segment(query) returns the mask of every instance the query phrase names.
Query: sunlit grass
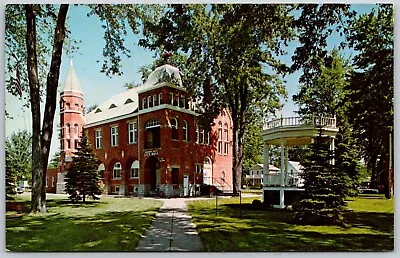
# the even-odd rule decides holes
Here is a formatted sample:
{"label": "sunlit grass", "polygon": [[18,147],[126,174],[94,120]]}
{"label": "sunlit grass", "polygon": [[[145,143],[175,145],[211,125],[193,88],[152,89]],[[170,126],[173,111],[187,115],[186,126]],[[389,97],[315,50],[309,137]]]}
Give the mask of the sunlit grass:
{"label": "sunlit grass", "polygon": [[[90,201],[85,204],[72,204],[66,199],[53,198],[48,201],[48,213],[44,214],[31,214],[18,218],[8,218],[6,221],[6,248],[11,251],[134,251],[140,237],[150,226],[158,208],[162,205],[162,201],[134,198],[103,198],[98,201]],[[23,197],[18,197],[19,201],[30,198],[25,196]]]}
{"label": "sunlit grass", "polygon": [[[203,242],[206,251],[212,251],[345,251],[375,251],[394,250],[394,201],[385,199],[382,195],[363,195],[357,198],[350,199],[348,207],[354,211],[345,214],[347,227],[335,226],[320,226],[298,225],[293,223],[294,212],[290,211],[269,209],[257,209],[249,203],[258,198],[242,198],[242,205],[239,205],[239,198],[219,198],[218,200],[192,201],[188,203],[189,209]],[[216,202],[219,206],[216,211]]]}

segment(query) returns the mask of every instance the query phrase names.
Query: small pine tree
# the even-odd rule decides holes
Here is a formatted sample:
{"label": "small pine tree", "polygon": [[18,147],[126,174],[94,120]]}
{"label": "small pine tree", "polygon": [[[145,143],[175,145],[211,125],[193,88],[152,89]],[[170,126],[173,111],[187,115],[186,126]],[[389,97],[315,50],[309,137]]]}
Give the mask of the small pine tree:
{"label": "small pine tree", "polygon": [[305,191],[299,204],[295,207],[296,213],[295,218],[296,222],[303,224],[334,224],[341,223],[343,219],[342,213],[345,202],[349,180],[348,176],[342,171],[337,169],[331,163],[334,156],[330,148],[329,142],[327,137],[323,137],[321,131],[315,139],[314,143],[310,144],[301,163],[304,168],[304,183]]}
{"label": "small pine tree", "polygon": [[87,196],[91,196],[94,200],[99,198],[95,196],[101,194],[100,186],[99,185],[100,179],[100,175],[97,169],[98,168],[97,161],[91,147],[87,136],[84,134],[81,138],[80,147],[78,147],[72,162],[65,179],[66,183],[65,191],[70,195],[69,199],[76,201],[82,199],[84,203]]}
{"label": "small pine tree", "polygon": [[6,196],[6,200],[13,200],[16,193],[15,189],[16,185],[16,172],[13,168],[13,165],[9,157],[8,151],[6,148],[5,152],[6,152],[5,158],[6,156],[6,168],[5,166],[6,174]]}

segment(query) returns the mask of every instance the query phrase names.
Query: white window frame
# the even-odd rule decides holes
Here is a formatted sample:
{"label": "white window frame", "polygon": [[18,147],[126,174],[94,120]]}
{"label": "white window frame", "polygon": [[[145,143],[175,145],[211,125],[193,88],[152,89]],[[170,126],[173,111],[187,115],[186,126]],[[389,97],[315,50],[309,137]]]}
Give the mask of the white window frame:
{"label": "white window frame", "polygon": [[162,99],[162,93],[159,93],[158,98],[158,104],[161,105]]}
{"label": "white window frame", "polygon": [[51,187],[54,187],[55,179],[53,175],[51,178],[52,183],[51,181]]}
{"label": "white window frame", "polygon": [[173,93],[170,93],[171,99],[171,105],[174,105],[174,97],[175,97]]}
{"label": "white window frame", "polygon": [[155,93],[153,96],[153,107],[157,106],[157,102],[156,104],[157,99],[157,95]]}
{"label": "white window frame", "polygon": [[95,139],[96,149],[98,149],[102,148],[102,133],[101,129],[97,129],[99,130],[95,130]]}
{"label": "white window frame", "polygon": [[152,97],[150,96],[148,96],[147,99],[148,104],[148,108],[150,108],[150,105]]}
{"label": "white window frame", "polygon": [[188,124],[186,120],[184,120],[183,123],[183,141],[188,141],[189,139],[189,131]]}
{"label": "white window frame", "polygon": [[[179,139],[179,135],[178,128],[179,127],[178,120],[176,118],[172,118],[171,125],[171,139],[173,140],[177,140]],[[176,138],[174,138],[174,132],[176,132]]]}
{"label": "white window frame", "polygon": [[[119,180],[120,178],[121,180],[122,174],[122,167],[120,162],[116,162],[113,167],[113,179]],[[116,176],[116,173],[119,173],[119,177]],[[117,172],[115,171],[119,170],[119,172]]]}
{"label": "white window frame", "polygon": [[[132,163],[130,170],[130,178],[132,178],[136,179],[140,177],[139,164],[139,163],[137,160],[133,162]],[[133,176],[133,171],[136,170],[137,172],[137,176]]]}
{"label": "white window frame", "polygon": [[145,109],[146,103],[146,98],[143,98],[142,101],[142,109]]}
{"label": "white window frame", "polygon": [[134,144],[136,143],[136,139],[137,125],[136,121],[134,122],[132,122],[128,123],[128,140],[129,144]]}
{"label": "white window frame", "polygon": [[111,140],[110,138],[111,143],[111,147],[114,147],[118,146],[118,126],[113,126],[110,128],[111,136]]}

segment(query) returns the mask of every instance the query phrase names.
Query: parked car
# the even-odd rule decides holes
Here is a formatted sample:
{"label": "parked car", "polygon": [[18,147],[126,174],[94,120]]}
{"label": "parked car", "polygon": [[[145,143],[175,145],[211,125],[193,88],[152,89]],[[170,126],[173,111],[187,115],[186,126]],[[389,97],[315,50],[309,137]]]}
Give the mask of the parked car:
{"label": "parked car", "polygon": [[360,189],[359,187],[358,189],[359,193],[366,194],[378,194],[379,192],[379,190],[378,189],[370,188],[370,183],[368,182],[363,182],[362,181]]}

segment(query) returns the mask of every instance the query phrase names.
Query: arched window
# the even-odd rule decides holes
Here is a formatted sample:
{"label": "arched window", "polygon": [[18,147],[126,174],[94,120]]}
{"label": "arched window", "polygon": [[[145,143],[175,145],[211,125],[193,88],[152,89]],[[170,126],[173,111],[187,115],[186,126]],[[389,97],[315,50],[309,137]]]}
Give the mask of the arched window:
{"label": "arched window", "polygon": [[104,163],[101,163],[98,168],[98,171],[100,175],[101,180],[104,180],[104,175],[105,167]]}
{"label": "arched window", "polygon": [[222,124],[221,120],[218,124],[218,153],[221,154],[222,154],[223,143],[222,142]]}
{"label": "arched window", "polygon": [[221,175],[221,179],[224,180],[225,180],[225,171],[222,171]]}
{"label": "arched window", "polygon": [[75,110],[78,110],[79,112],[79,104],[75,104]]}
{"label": "arched window", "polygon": [[188,131],[189,131],[187,122],[186,121],[185,119],[183,122],[183,140],[185,141],[189,141],[189,136]]}
{"label": "arched window", "polygon": [[154,148],[159,148],[160,146],[160,121],[156,119],[150,119],[145,125],[145,130],[146,128],[145,135],[145,149]]}
{"label": "arched window", "polygon": [[79,125],[76,123],[74,126],[74,131],[77,135],[79,132]]}
{"label": "arched window", "polygon": [[149,120],[146,124],[145,128],[147,129],[155,127],[160,127],[160,123],[159,120],[155,119],[150,119],[152,120]]}
{"label": "arched window", "polygon": [[224,146],[224,154],[226,154],[227,156],[228,152],[229,143],[228,130],[228,125],[226,122],[224,125],[224,134],[225,138],[224,141],[225,139]]}
{"label": "arched window", "polygon": [[151,101],[152,97],[150,96],[147,97],[148,108],[150,108],[152,106],[152,102]]}
{"label": "arched window", "polygon": [[116,162],[114,165],[113,170],[113,179],[121,179],[122,169],[121,164],[120,162]]}
{"label": "arched window", "polygon": [[66,124],[66,134],[70,134],[70,124]]}
{"label": "arched window", "polygon": [[69,110],[70,110],[70,103],[66,103],[66,109]]}
{"label": "arched window", "polygon": [[178,122],[176,118],[172,118],[171,122],[172,132],[172,139],[174,140],[178,140]]}
{"label": "arched window", "polygon": [[140,161],[136,160],[132,163],[130,170],[130,177],[133,178],[139,178],[139,162]]}
{"label": "arched window", "polygon": [[195,140],[196,143],[199,143],[199,129],[198,125],[196,125],[196,129]]}

